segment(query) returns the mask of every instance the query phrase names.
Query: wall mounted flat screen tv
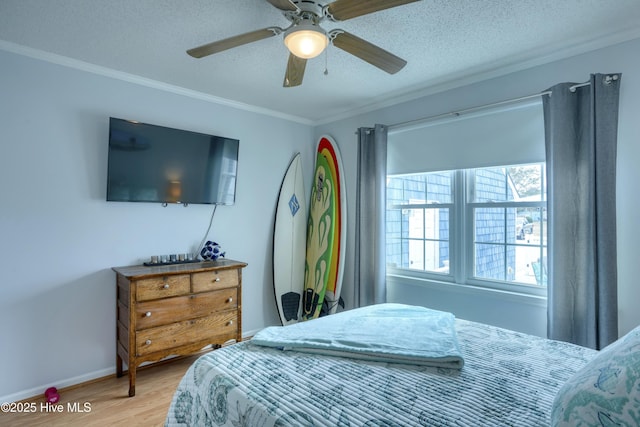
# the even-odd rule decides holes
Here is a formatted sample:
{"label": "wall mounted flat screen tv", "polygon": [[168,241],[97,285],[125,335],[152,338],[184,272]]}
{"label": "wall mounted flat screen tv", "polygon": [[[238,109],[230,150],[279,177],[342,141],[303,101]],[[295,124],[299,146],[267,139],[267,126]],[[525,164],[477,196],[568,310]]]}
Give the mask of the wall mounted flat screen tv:
{"label": "wall mounted flat screen tv", "polygon": [[108,160],[107,201],[175,203],[186,204],[213,204],[232,205],[235,201],[239,140],[126,120],[112,117],[110,121]]}

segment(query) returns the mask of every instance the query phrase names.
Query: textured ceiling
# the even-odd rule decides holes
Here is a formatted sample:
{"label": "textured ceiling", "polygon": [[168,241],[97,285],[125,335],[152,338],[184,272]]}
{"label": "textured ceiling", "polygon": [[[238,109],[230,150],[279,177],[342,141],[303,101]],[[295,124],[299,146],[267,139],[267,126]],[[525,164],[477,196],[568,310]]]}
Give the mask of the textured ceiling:
{"label": "textured ceiling", "polygon": [[282,88],[288,54],[280,35],[196,60],[185,53],[187,49],[234,35],[271,26],[285,27],[289,24],[280,11],[262,0],[0,0],[0,48],[38,56],[41,52],[75,60],[270,111],[303,122],[318,123],[408,98],[461,79],[467,79],[533,64],[640,37],[640,0],[425,0],[341,22],[324,21],[322,25],[326,30],[341,28],[408,60],[408,65],[395,75],[390,75],[333,46],[324,54],[308,61],[303,85],[293,88]]}

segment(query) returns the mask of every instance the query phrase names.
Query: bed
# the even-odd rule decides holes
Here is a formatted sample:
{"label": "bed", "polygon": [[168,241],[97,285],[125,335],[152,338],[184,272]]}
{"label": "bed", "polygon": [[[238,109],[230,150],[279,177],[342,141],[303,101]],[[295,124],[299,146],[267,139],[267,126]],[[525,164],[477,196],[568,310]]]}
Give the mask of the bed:
{"label": "bed", "polygon": [[598,352],[582,347],[454,318],[456,339],[465,363],[458,368],[447,368],[405,363],[372,361],[332,355],[314,354],[268,347],[247,340],[206,354],[196,360],[183,377],[174,395],[166,420],[166,426],[194,425],[267,427],[276,426],[529,426],[549,426],[552,406],[560,389],[596,358]]}

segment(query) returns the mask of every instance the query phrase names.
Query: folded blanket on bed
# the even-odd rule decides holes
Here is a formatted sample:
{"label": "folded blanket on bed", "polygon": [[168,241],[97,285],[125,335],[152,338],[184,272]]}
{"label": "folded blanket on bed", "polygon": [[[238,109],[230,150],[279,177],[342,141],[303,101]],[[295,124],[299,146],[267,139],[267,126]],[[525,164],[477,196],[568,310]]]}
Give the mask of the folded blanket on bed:
{"label": "folded blanket on bed", "polygon": [[454,323],[455,317],[450,313],[414,306],[388,303],[375,305],[351,310],[292,325],[264,328],[251,339],[252,344],[295,351],[377,361],[462,369],[464,362],[457,340]]}

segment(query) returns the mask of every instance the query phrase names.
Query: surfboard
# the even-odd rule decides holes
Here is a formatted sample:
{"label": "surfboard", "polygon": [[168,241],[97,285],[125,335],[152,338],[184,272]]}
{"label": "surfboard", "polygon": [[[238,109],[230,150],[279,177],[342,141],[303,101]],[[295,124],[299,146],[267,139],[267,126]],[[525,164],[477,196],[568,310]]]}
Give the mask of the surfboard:
{"label": "surfboard", "polygon": [[327,301],[329,313],[336,311],[342,282],[344,254],[345,230],[343,221],[346,204],[344,200],[344,183],[341,179],[342,166],[336,144],[329,136],[322,136],[319,141],[316,154],[316,161],[311,192],[307,233],[304,287],[302,310],[302,316],[304,320],[316,318],[320,315],[325,298],[330,297]]}
{"label": "surfboard", "polygon": [[298,152],[290,163],[284,176],[279,193],[275,218],[273,244],[273,272],[274,292],[279,315],[283,326],[300,321],[302,292],[304,283],[307,215],[301,157]]}
{"label": "surfboard", "polygon": [[342,160],[336,142],[329,136],[322,136],[318,144],[318,151],[327,158],[331,172],[331,176],[334,177],[335,182],[333,195],[336,215],[334,222],[335,227],[334,232],[336,238],[334,238],[329,271],[329,279],[325,293],[324,301],[328,314],[332,314],[336,312],[339,304],[344,272],[345,247],[346,241],[346,185],[344,179]]}

